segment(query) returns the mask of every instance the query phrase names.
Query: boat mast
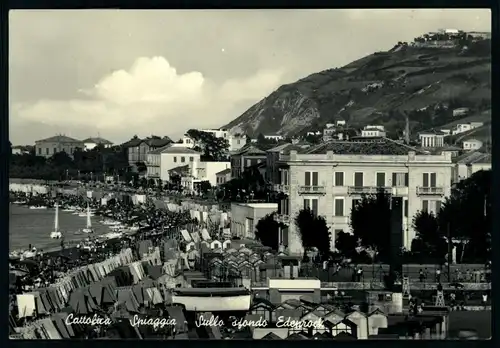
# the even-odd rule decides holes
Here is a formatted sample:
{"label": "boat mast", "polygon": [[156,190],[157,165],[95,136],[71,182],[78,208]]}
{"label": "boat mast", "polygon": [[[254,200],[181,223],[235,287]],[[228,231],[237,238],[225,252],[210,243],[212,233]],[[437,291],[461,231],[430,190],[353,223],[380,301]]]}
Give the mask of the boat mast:
{"label": "boat mast", "polygon": [[90,208],[89,204],[87,204],[87,227],[89,230],[92,226],[91,225],[91,221]]}
{"label": "boat mast", "polygon": [[56,203],[55,208],[55,215],[54,230],[55,232],[59,232],[59,228],[58,213],[59,206],[58,203]]}

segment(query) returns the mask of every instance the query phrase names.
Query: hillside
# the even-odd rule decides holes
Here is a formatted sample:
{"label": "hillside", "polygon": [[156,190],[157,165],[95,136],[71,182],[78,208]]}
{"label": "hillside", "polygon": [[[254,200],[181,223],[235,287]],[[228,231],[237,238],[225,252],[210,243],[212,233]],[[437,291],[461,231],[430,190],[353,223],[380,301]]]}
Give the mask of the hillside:
{"label": "hillside", "polygon": [[400,43],[388,52],[378,52],[353,62],[341,68],[326,70],[306,77],[294,83],[282,86],[250,108],[239,117],[223,127],[236,132],[245,132],[251,136],[276,133],[288,136],[298,134],[306,131],[322,129],[325,124],[337,120],[343,119],[353,126],[360,127],[373,123],[384,125],[389,132],[399,133],[404,129],[405,119],[409,117],[413,135],[417,131],[438,127],[461,119],[452,115],[452,109],[467,106],[475,114],[490,108],[491,100],[491,57],[490,40],[483,40],[469,44],[468,49],[454,48],[431,48],[417,47]]}

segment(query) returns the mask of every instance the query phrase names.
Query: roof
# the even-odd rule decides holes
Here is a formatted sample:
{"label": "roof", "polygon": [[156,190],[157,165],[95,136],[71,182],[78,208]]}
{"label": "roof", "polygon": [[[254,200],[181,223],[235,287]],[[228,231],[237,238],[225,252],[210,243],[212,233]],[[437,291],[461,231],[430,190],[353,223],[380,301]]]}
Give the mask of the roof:
{"label": "roof", "polygon": [[201,153],[199,152],[186,147],[177,146],[173,146],[170,144],[161,148],[162,149],[160,153],[165,154],[186,154],[201,155]]}
{"label": "roof", "polygon": [[203,297],[204,296],[236,296],[249,295],[249,291],[244,288],[175,288],[173,290],[176,296],[199,296]]}
{"label": "roof", "polygon": [[139,138],[133,138],[128,141],[122,144],[123,147],[134,147],[139,145],[143,140]]}
{"label": "roof", "polygon": [[478,143],[478,142],[482,143],[483,142],[479,140],[474,138],[471,138],[463,140],[463,142],[474,142]]}
{"label": "roof", "polygon": [[35,141],[35,143],[46,142],[77,142],[81,143],[82,141],[66,136],[62,135],[58,135],[44,139]]}
{"label": "roof", "polygon": [[426,154],[426,152],[404,144],[395,141],[384,137],[382,141],[377,142],[365,141],[367,142],[359,141],[354,142],[346,141],[333,141],[316,146],[303,152],[306,154],[324,154],[329,151],[333,151],[334,154],[372,155],[407,155],[411,150],[419,154]]}
{"label": "roof", "polygon": [[171,172],[183,173],[185,172],[189,169],[189,165],[185,165],[181,166],[175,167],[167,171],[170,173]]}
{"label": "roof", "polygon": [[432,129],[431,130],[419,132],[419,135],[440,135],[444,136],[446,134],[443,132],[438,130]]}
{"label": "roof", "polygon": [[167,137],[165,138],[154,138],[144,139],[148,146],[155,148],[163,147],[171,143],[172,143],[171,139]]}
{"label": "roof", "polygon": [[481,154],[481,156],[475,158],[470,160],[467,164],[491,164],[491,154],[487,153],[489,154]]}
{"label": "roof", "polygon": [[241,149],[234,153],[232,154],[235,155],[263,155],[267,154],[262,150],[252,144],[246,144],[246,145],[241,148]]}
{"label": "roof", "polygon": [[307,143],[300,143],[296,144],[284,143],[286,144],[281,144],[268,150],[268,152],[278,152],[282,154],[289,154],[291,150],[292,151],[294,150],[297,151],[301,151],[311,146],[311,144]]}
{"label": "roof", "polygon": [[100,144],[109,145],[113,144],[112,142],[107,140],[103,138],[97,137],[90,137],[86,139],[81,142],[88,143]]}
{"label": "roof", "polygon": [[225,169],[215,174],[218,175],[226,175],[230,173],[231,173],[231,168],[226,168],[228,169]]}

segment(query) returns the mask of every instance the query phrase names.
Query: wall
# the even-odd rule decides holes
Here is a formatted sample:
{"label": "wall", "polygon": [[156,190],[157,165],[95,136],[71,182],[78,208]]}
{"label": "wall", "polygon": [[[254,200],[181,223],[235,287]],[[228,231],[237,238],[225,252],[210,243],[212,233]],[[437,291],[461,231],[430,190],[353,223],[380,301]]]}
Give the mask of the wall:
{"label": "wall", "polygon": [[[255,227],[260,219],[269,214],[277,211],[278,205],[275,203],[231,203],[231,235],[248,238],[254,238]],[[248,225],[247,219],[253,219],[253,227]]]}
{"label": "wall", "polygon": [[[200,162],[200,154],[189,154],[181,153],[183,154],[167,153],[162,153],[160,163],[160,179],[165,182],[169,180],[169,175],[168,170],[181,166],[188,165],[192,162]],[[191,162],[191,156],[194,159]],[[182,158],[184,158],[184,162],[182,162]]]}
{"label": "wall", "polygon": [[464,150],[476,150],[481,148],[483,144],[481,141],[465,141],[464,140],[463,145]]}
{"label": "wall", "polygon": [[229,141],[229,151],[237,151],[246,145],[247,140],[246,136],[230,136]]}
{"label": "wall", "polygon": [[[376,173],[381,172],[385,173],[385,186],[392,187],[392,173],[408,173],[409,181],[409,187],[399,187],[391,189],[392,195],[403,196],[408,203],[408,216],[403,218],[403,242],[405,247],[409,248],[414,237],[415,233],[411,227],[412,218],[422,207],[422,200],[441,201],[450,194],[452,169],[451,154],[447,153],[433,156],[411,154],[407,156],[377,156],[332,155],[296,155],[293,150],[286,163],[290,166],[289,213],[291,220],[304,206],[304,199],[318,199],[318,214],[325,218],[332,233],[331,243],[333,248],[335,237],[335,230],[350,231],[349,222],[349,217],[353,199],[358,199],[362,196],[350,194],[348,187],[354,185],[354,172],[364,172],[363,186],[376,188]],[[423,173],[436,173],[436,187],[442,187],[445,195],[417,196],[417,187],[423,186]],[[305,171],[318,172],[318,186],[324,186],[324,193],[308,194],[299,193],[299,187],[305,185]],[[302,253],[301,243],[294,224],[290,223],[288,231],[289,241],[289,248],[292,253]],[[344,216],[334,216],[334,198],[344,199]],[[334,186],[334,175],[336,171],[344,173],[344,186]],[[310,160],[302,163],[301,159]]]}

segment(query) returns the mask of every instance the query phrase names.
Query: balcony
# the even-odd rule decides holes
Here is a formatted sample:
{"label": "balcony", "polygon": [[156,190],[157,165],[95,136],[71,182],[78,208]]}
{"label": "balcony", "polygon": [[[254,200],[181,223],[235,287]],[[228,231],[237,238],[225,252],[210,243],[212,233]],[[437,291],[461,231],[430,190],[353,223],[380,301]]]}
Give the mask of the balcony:
{"label": "balcony", "polygon": [[298,192],[299,190],[299,194],[319,194],[323,195],[326,194],[326,190],[325,186],[300,186]]}
{"label": "balcony", "polygon": [[290,217],[289,215],[281,214],[276,214],[275,217],[275,221],[279,223],[288,224],[290,223]]}
{"label": "balcony", "polygon": [[352,186],[348,187],[348,194],[351,195],[373,194],[375,194],[381,189],[390,194],[392,193],[392,187],[387,187],[367,186]]}
{"label": "balcony", "polygon": [[420,196],[429,196],[433,195],[434,196],[438,195],[439,196],[443,196],[444,194],[444,188],[442,187],[417,187],[417,195]]}
{"label": "balcony", "polygon": [[279,192],[286,194],[289,194],[290,190],[290,186],[288,185],[284,185],[278,184],[273,186],[274,191]]}

